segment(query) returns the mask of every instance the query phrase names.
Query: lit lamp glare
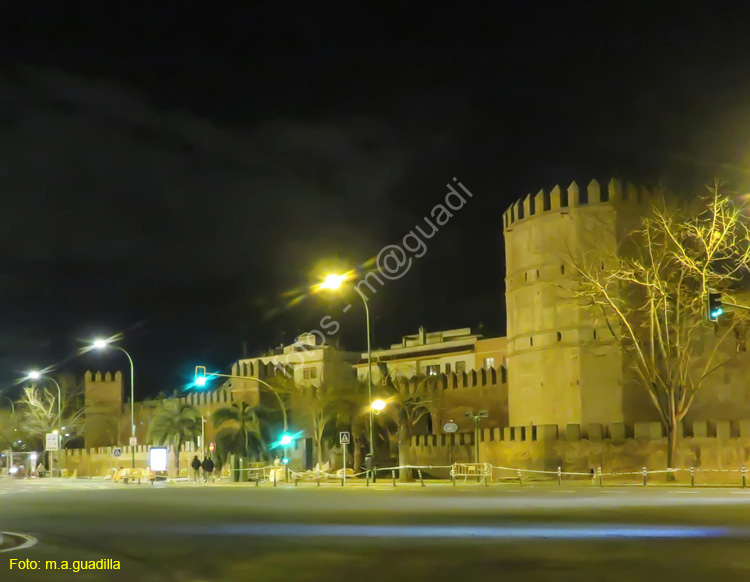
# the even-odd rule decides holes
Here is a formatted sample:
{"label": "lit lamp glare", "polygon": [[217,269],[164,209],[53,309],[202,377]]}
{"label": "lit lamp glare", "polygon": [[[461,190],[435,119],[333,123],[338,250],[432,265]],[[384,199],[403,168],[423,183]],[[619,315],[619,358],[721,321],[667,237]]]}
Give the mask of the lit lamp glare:
{"label": "lit lamp glare", "polygon": [[32,371],[28,373],[28,378],[31,379],[36,380],[40,379],[41,375],[42,374],[38,371]]}
{"label": "lit lamp glare", "polygon": [[323,289],[335,290],[341,287],[342,283],[346,280],[346,275],[329,274],[325,278],[322,284],[321,282],[320,288]]}
{"label": "lit lamp glare", "polygon": [[373,411],[375,411],[376,414],[383,410],[386,406],[386,402],[381,399],[377,399],[371,403],[371,407]]}
{"label": "lit lamp glare", "polygon": [[96,339],[93,343],[93,347],[97,349],[103,349],[107,347],[107,341],[103,339]]}

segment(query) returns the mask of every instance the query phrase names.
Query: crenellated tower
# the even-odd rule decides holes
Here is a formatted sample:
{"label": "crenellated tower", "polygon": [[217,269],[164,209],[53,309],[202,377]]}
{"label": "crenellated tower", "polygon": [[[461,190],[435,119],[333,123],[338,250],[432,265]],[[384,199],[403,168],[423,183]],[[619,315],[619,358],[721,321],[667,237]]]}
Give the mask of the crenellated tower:
{"label": "crenellated tower", "polygon": [[510,426],[553,424],[557,425],[630,422],[635,411],[649,410],[643,405],[643,391],[631,390],[624,371],[621,351],[606,323],[595,309],[583,305],[571,292],[576,286],[577,274],[572,265],[585,259],[589,250],[618,252],[619,243],[638,222],[652,195],[648,190],[612,179],[604,189],[595,179],[583,190],[574,181],[565,191],[557,185],[548,192],[542,190],[513,204],[503,215],[506,256],[506,297],[508,352],[508,391]]}

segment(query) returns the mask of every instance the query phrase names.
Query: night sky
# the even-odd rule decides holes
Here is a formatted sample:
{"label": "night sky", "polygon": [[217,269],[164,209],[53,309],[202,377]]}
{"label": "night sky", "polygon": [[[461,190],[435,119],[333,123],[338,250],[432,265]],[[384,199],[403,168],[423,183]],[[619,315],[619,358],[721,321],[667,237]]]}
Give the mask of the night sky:
{"label": "night sky", "polygon": [[341,344],[353,350],[365,349],[364,314],[358,304],[344,315],[341,306],[357,298],[299,297],[330,259],[353,268],[364,264],[386,245],[397,243],[446,196],[446,184],[456,176],[475,196],[428,243],[428,250],[402,279],[388,283],[372,299],[374,345],[386,346],[423,325],[430,330],[470,326],[488,335],[505,333],[501,214],[514,199],[543,188],[612,177],[696,190],[717,174],[742,186],[750,165],[750,47],[746,15],[719,3],[682,3],[680,8],[633,3],[606,4],[579,2],[564,10],[555,3],[419,4],[372,3],[373,12],[353,3],[325,9],[259,1],[242,12],[206,8],[193,12],[174,6],[115,14],[98,2],[86,10],[24,2],[0,12],[0,386],[9,386],[23,369],[59,363],[77,372],[87,368],[125,369],[122,355],[71,357],[88,337],[119,333],[136,362],[137,394],[144,396],[183,387],[196,364],[225,368],[246,349],[252,354],[292,340],[331,313],[341,324]]}

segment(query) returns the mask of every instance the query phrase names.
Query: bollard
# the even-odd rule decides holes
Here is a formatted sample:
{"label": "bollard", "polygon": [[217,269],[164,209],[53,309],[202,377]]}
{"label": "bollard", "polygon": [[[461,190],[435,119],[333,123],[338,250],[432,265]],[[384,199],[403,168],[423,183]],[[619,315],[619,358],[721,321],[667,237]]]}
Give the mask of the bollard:
{"label": "bollard", "polygon": [[598,467],[597,469],[598,479],[598,483],[601,488],[603,484],[602,481],[602,472],[601,467]]}
{"label": "bollard", "polygon": [[694,467],[691,466],[690,471],[690,481],[691,487],[694,487],[695,485],[695,476]]}
{"label": "bollard", "polygon": [[394,470],[392,470],[392,479],[393,487],[396,487],[396,471]]}
{"label": "bollard", "polygon": [[256,473],[255,487],[259,487],[260,480],[257,475]]}
{"label": "bollard", "polygon": [[320,487],[321,481],[320,476],[318,476],[317,481],[317,486]]}
{"label": "bollard", "polygon": [[345,477],[346,476],[342,477],[341,482],[341,486],[344,487],[345,485]]}
{"label": "bollard", "polygon": [[420,481],[421,486],[424,487],[425,485],[423,479],[422,473],[421,470],[418,470],[418,473]]}
{"label": "bollard", "polygon": [[643,486],[646,486],[647,484],[647,471],[646,467],[643,467],[642,471],[643,479]]}
{"label": "bollard", "polygon": [[455,474],[451,473],[451,478],[452,484],[455,488],[456,484]]}
{"label": "bollard", "polygon": [[519,468],[517,471],[517,473],[519,481],[519,486],[522,487],[523,485],[523,483],[521,471]]}
{"label": "bollard", "polygon": [[273,470],[273,486],[276,487],[277,485],[277,479],[276,472],[277,471]]}
{"label": "bollard", "polygon": [[366,487],[369,487],[370,481],[370,474],[369,470],[366,470]]}
{"label": "bollard", "polygon": [[296,488],[298,485],[298,479],[295,475],[294,484]]}
{"label": "bollard", "polygon": [[742,474],[742,488],[745,488],[746,486],[746,468],[744,464],[741,468]]}
{"label": "bollard", "polygon": [[485,487],[489,487],[489,479],[487,474],[485,474],[484,479],[484,481]]}
{"label": "bollard", "polygon": [[562,482],[562,473],[561,468],[559,465],[557,469],[558,481],[558,486],[561,486]]}

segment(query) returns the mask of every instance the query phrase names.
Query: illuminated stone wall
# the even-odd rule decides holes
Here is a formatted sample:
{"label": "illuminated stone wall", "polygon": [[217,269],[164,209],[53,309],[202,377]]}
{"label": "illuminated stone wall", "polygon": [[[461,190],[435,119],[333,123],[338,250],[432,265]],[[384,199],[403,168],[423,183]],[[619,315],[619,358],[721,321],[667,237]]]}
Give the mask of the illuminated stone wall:
{"label": "illuminated stone wall", "polygon": [[[649,470],[663,470],[666,465],[667,443],[661,423],[644,422],[630,425],[620,423],[607,425],[593,423],[586,426],[571,424],[559,431],[557,425],[513,427],[480,430],[480,462],[488,462],[497,467],[556,472],[558,465],[564,471],[589,473],[601,466],[603,473],[640,471],[644,466]],[[718,421],[683,422],[674,465],[686,469],[692,467],[713,472],[698,472],[700,482],[739,482],[742,465],[750,467],[750,421]],[[457,462],[472,462],[474,458],[474,433],[457,433],[452,435],[420,435],[412,438],[408,453],[409,464],[439,466]],[[512,477],[514,472],[497,471],[495,476]],[[677,480],[689,480],[689,472],[680,472]],[[447,476],[446,471],[435,471],[436,476]],[[640,480],[639,475],[618,478]]]}

